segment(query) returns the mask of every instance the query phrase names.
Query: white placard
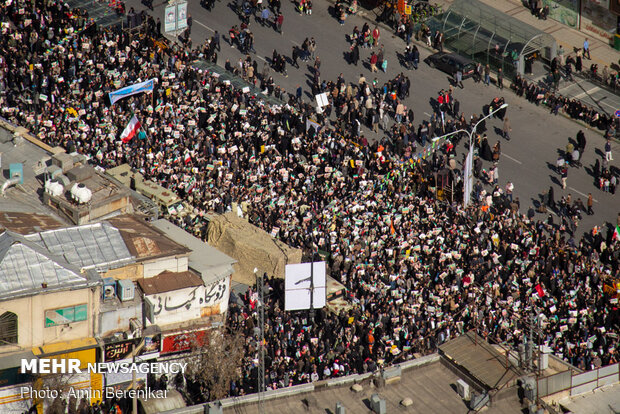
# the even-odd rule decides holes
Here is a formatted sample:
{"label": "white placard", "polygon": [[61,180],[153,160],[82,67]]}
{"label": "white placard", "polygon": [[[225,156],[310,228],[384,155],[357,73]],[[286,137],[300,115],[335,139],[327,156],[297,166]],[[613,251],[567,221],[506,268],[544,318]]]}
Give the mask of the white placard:
{"label": "white placard", "polygon": [[328,96],[327,98],[327,93],[316,94],[315,98],[317,102],[317,106],[320,108],[329,105]]}
{"label": "white placard", "polygon": [[310,289],[311,283],[310,284],[311,273],[314,281],[313,308],[318,309],[324,307],[326,303],[326,266],[325,262],[316,262],[312,263],[306,263],[286,265],[285,272],[285,311],[310,309],[310,300],[311,294]]}

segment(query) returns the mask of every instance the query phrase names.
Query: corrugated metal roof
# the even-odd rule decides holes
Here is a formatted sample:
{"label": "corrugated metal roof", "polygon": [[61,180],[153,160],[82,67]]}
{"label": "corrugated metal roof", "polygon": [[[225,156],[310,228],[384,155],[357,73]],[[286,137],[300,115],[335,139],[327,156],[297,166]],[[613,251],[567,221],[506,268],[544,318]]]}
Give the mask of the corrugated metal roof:
{"label": "corrugated metal roof", "polygon": [[89,286],[98,282],[89,274],[81,274],[80,269],[51,254],[44,248],[13,232],[6,231],[0,235],[0,299],[12,298],[31,295],[55,290],[70,289]]}
{"label": "corrugated metal roof", "polygon": [[234,270],[232,265],[238,261],[199,239],[167,220],[163,219],[159,219],[152,222],[151,224],[165,233],[167,236],[190,249],[192,252],[189,257],[189,267],[200,273],[205,284],[208,285],[230,275]]}
{"label": "corrugated metal roof", "polygon": [[52,254],[64,257],[70,263],[85,269],[95,269],[100,272],[134,263],[135,259],[128,249],[121,235],[120,231],[108,223],[103,222],[40,232],[25,237],[30,240],[49,250]]}
{"label": "corrugated metal roof", "polygon": [[191,253],[190,249],[176,242],[167,236],[160,230],[152,226],[143,220],[131,215],[121,215],[105,220],[119,230],[129,251],[135,256],[137,260],[150,260],[155,258],[186,255]]}
{"label": "corrugated metal roof", "polygon": [[446,357],[452,362],[461,368],[465,370],[489,389],[498,389],[503,387],[507,383],[522,375],[522,373],[506,357],[473,331],[469,331],[462,335],[445,343],[439,347],[440,353]]}
{"label": "corrugated metal roof", "polygon": [[202,286],[203,282],[199,276],[189,271],[181,272],[174,272],[164,271],[158,275],[150,278],[139,279],[138,283],[143,292],[147,295],[162,293],[191,287]]}

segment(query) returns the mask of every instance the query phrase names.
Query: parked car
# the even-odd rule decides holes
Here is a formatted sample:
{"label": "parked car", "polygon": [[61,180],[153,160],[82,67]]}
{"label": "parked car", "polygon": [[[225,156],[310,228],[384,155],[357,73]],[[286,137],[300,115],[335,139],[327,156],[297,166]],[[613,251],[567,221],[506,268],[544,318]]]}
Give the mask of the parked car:
{"label": "parked car", "polygon": [[429,66],[439,69],[453,76],[460,69],[462,72],[462,78],[466,79],[474,75],[476,65],[474,61],[454,53],[438,52],[428,57],[427,62]]}

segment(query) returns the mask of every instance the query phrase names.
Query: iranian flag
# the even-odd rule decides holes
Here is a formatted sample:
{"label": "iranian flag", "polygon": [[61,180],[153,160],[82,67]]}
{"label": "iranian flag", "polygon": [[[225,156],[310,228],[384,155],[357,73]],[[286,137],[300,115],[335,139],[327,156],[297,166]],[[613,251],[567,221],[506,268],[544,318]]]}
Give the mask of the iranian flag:
{"label": "iranian flag", "polygon": [[187,164],[191,161],[191,156],[189,151],[186,151],[184,157],[184,163]]}
{"label": "iranian flag", "polygon": [[129,123],[123,131],[121,135],[122,142],[125,143],[129,142],[137,133],[138,131],[141,127],[141,125],[134,113]]}
{"label": "iranian flag", "polygon": [[612,238],[612,240],[620,240],[620,225],[617,225],[614,231]]}

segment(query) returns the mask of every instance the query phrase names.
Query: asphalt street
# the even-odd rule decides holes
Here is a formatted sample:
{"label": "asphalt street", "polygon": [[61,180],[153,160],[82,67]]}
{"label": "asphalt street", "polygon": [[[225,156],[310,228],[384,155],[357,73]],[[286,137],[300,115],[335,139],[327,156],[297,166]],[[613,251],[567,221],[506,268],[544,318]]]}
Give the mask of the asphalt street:
{"label": "asphalt street", "polygon": [[[620,208],[616,195],[600,191],[589,173],[596,159],[602,156],[605,142],[601,136],[561,116],[550,115],[547,108],[534,105],[515,95],[508,89],[501,91],[493,85],[488,87],[470,80],[464,81],[464,89],[457,89],[454,96],[461,102],[461,110],[467,116],[482,112],[482,106],[489,103],[497,96],[503,96],[509,105],[507,113],[513,128],[510,141],[500,138],[495,129],[501,130],[501,120],[487,120],[489,145],[501,140],[502,155],[499,165],[499,183],[504,187],[509,180],[515,185],[514,196],[520,199],[521,211],[525,212],[553,184],[556,201],[563,195],[571,193],[574,200],[581,198],[585,204],[588,194],[592,193],[595,199],[593,216],[585,215],[579,226],[579,233],[590,230],[594,225],[603,226],[607,223],[615,224]],[[317,55],[321,58],[321,79],[335,80],[341,72],[348,82],[356,82],[362,73],[369,81],[376,77],[381,84],[403,71],[412,81],[411,93],[405,104],[414,110],[416,126],[423,119],[429,119],[432,112],[429,98],[436,98],[440,89],[450,87],[447,75],[421,62],[419,70],[407,70],[399,64],[396,53],[402,53],[406,44],[382,28],[380,41],[385,47],[385,56],[388,60],[387,73],[372,74],[367,63],[371,49],[360,49],[360,63],[357,67],[348,64],[345,55],[350,46],[345,35],[353,31],[354,26],[362,27],[365,21],[358,16],[349,16],[342,27],[331,13],[332,4],[324,0],[314,0],[313,15],[299,15],[292,2],[282,1],[282,11],[284,15],[283,34],[279,34],[271,27],[263,27],[251,18],[250,29],[254,34],[256,53],[251,56],[258,61],[260,72],[275,50],[290,57],[294,45],[300,46],[306,37],[314,37],[317,44]],[[222,36],[222,49],[217,62],[222,68],[227,58],[234,64],[243,55],[228,45],[228,30],[241,22],[226,0],[216,0],[214,9],[210,12],[201,7],[199,0],[189,0],[188,11],[193,19],[191,36],[194,46],[201,44],[217,30]],[[559,152],[580,129],[584,130],[587,142],[581,168],[569,168],[566,191],[561,189],[559,177],[554,168]],[[304,99],[310,101],[310,83],[312,76],[309,65],[300,63],[299,69],[287,65],[288,77],[271,72],[277,84],[293,94],[300,84],[304,91]],[[161,19],[163,28],[165,2],[156,1],[152,15]],[[614,142],[612,149],[616,159],[610,163],[617,167],[620,156],[620,145]],[[127,7],[139,11],[145,9],[138,0],[128,0]],[[421,61],[431,53],[420,48]],[[363,130],[370,137],[370,130]],[[483,168],[490,168],[487,162]]]}

